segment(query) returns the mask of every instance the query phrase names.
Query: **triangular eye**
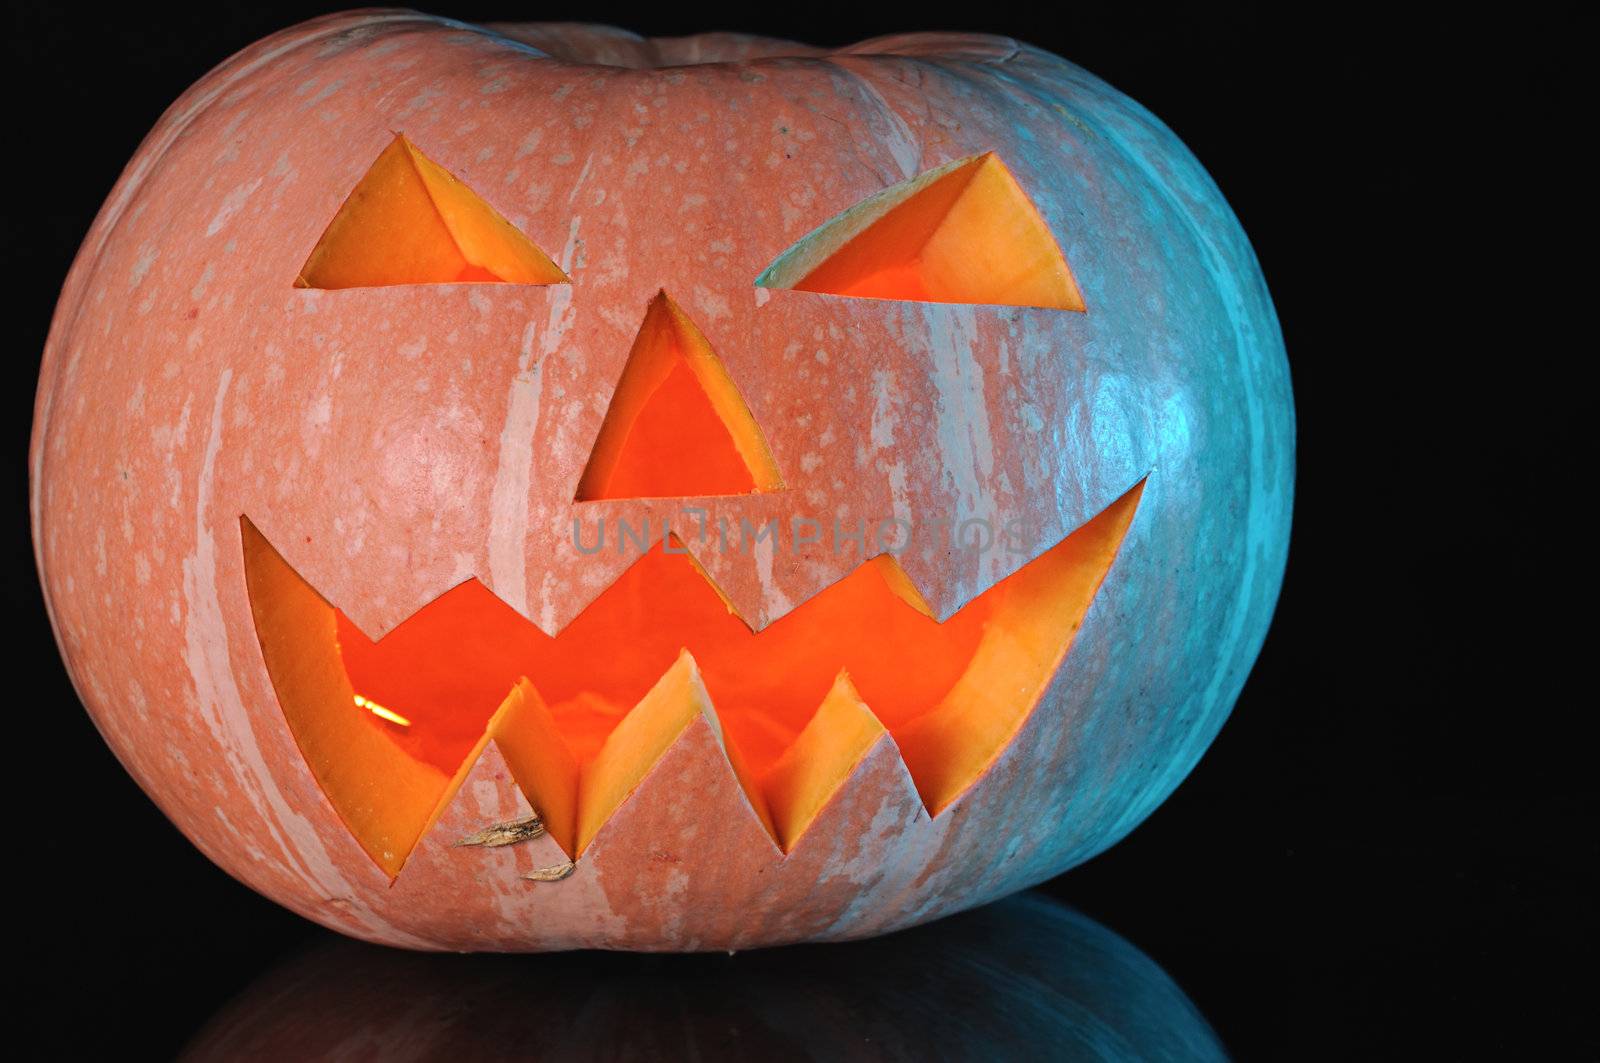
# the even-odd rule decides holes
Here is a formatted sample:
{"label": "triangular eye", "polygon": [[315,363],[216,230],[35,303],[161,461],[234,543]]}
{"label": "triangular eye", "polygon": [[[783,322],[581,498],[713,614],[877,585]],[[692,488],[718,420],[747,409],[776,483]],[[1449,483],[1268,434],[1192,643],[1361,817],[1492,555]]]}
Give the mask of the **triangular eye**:
{"label": "triangular eye", "polygon": [[577,500],[746,494],[781,489],[783,485],[766,440],[719,358],[695,324],[662,292],[652,300],[633,345],[577,491]]}
{"label": "triangular eye", "polygon": [[991,152],[953,162],[886,189],[832,219],[791,247],[756,280],[757,286],[793,289],[843,296],[925,302],[1012,305],[1084,311],[1084,301],[1064,257],[1039,212],[998,157]]}
{"label": "triangular eye", "polygon": [[462,182],[424,155],[404,135],[397,135],[357,184],[319,240],[296,280],[297,287],[328,289],[377,286],[472,282],[497,282],[536,285],[570,282],[562,270],[541,250]]}

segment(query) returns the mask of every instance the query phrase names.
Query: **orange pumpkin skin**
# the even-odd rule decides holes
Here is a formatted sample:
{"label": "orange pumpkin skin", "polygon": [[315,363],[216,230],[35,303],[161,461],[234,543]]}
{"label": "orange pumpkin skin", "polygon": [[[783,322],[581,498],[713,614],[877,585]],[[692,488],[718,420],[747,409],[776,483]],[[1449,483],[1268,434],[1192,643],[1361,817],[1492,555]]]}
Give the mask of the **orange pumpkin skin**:
{"label": "orange pumpkin skin", "polygon": [[[1185,777],[1226,718],[1265,635],[1285,563],[1293,472],[1293,417],[1287,365],[1273,309],[1249,244],[1209,178],[1173,135],[1136,104],[1065,61],[1007,40],[931,34],[888,38],[829,54],[779,42],[717,37],[651,44],[601,29],[466,26],[407,12],[367,12],[319,18],[259,42],[207,75],[172,107],[139,149],[88,235],[59,302],[41,373],[31,453],[33,535],[52,623],[78,692],[105,738],[139,784],[206,855],[249,886],[326,926],[374,942],[424,949],[727,949],[873,935],[985,902],[1077,865],[1128,833]],[[637,550],[573,556],[574,493],[647,302],[667,290],[715,346],[768,439],[789,490],[702,503],[714,519],[820,513],[871,523],[900,511],[1008,514],[1054,544],[1143,481],[1138,511],[1065,663],[1002,750],[956,801],[930,815],[892,741],[876,744],[789,854],[774,847],[709,729],[690,729],[659,760],[564,881],[531,883],[522,874],[565,859],[549,836],[506,848],[461,850],[452,841],[528,807],[492,745],[391,885],[331,806],[286,725],[258,644],[245,579],[240,518],[246,515],[298,573],[374,638],[471,575],[548,633],[563,628],[637,559]],[[848,299],[752,284],[784,249],[866,196],[943,163],[992,149],[1038,207],[1082,287],[1087,312]],[[347,193],[399,130],[562,263],[571,285],[431,285],[308,291],[292,283]],[[860,561],[820,550],[783,556],[708,551],[696,556],[742,617],[760,629],[843,577]],[[1001,551],[911,551],[900,560],[937,617],[947,617],[1028,559]],[[633,520],[671,515],[679,500],[584,503]]]}

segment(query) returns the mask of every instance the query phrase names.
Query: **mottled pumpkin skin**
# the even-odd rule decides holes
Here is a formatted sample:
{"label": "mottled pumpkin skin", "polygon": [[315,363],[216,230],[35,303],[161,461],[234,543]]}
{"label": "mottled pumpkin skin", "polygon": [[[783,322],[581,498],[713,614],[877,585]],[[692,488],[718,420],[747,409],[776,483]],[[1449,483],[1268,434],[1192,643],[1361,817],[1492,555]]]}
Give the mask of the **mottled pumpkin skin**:
{"label": "mottled pumpkin skin", "polygon": [[[138,782],[206,855],[247,884],[321,924],[370,941],[433,949],[718,949],[876,934],[990,900],[1079,864],[1131,831],[1190,771],[1227,716],[1265,635],[1285,564],[1294,464],[1291,388],[1280,331],[1252,249],[1216,187],[1175,137],[1141,107],[1068,62],[1010,40],[940,35],[896,36],[828,54],[777,42],[721,37],[649,45],[603,30],[468,27],[404,11],[331,15],[272,36],[227,61],[181,97],[142,145],[92,227],[64,288],[43,362],[31,451],[33,529],[48,607],[70,673],[100,731]],[[930,818],[892,747],[862,765],[787,859],[763,833],[716,746],[687,737],[665,756],[563,883],[530,884],[518,873],[562,859],[548,839],[492,851],[450,849],[451,839],[526,808],[493,746],[392,888],[324,799],[288,732],[259,652],[243,575],[239,517],[246,513],[297,570],[374,637],[470,575],[548,631],[560,629],[636,557],[611,551],[577,562],[570,543],[573,492],[648,299],[663,287],[707,333],[767,434],[789,490],[708,505],[737,519],[833,512],[846,524],[913,512],[1028,519],[1048,547],[1149,474],[1135,522],[1066,662],[1009,747],[952,808]],[[1081,286],[1089,312],[865,300],[756,288],[752,280],[794,240],[874,192],[937,164],[994,149],[1040,208]],[[570,286],[481,285],[309,291],[292,286],[309,248],[394,131],[402,131],[554,256],[573,278]],[[820,551],[799,555],[707,553],[700,559],[744,616],[759,628],[842,576],[860,559]],[[944,617],[1027,560],[1012,553],[922,549],[900,560]],[[556,61],[526,42],[615,63],[726,61],[653,69]],[[592,502],[635,523],[678,503]]]}

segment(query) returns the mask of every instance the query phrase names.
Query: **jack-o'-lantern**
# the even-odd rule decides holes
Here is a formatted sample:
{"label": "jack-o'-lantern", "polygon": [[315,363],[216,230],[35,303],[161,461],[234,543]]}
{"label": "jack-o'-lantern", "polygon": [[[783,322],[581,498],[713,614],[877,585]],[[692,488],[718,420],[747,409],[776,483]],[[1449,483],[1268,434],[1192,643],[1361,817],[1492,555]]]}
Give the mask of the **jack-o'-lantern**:
{"label": "jack-o'-lantern", "polygon": [[142,145],[90,231],[62,295],[42,370],[32,450],[35,537],[51,618],[77,688],[109,744],[170,818],[216,863],[295,911],[359,938],[426,949],[725,948],[874,934],[989,900],[1081,862],[1132,829],[1189,771],[1228,713],[1264,636],[1284,564],[1293,464],[1289,377],[1273,310],[1249,245],[1210,180],[1174,137],[1137,105],[1061,59],[1000,38],[914,34],[832,51],[730,35],[661,42],[574,26],[475,28],[408,12],[372,11],[320,18],[267,39],[221,65],[180,99]]}

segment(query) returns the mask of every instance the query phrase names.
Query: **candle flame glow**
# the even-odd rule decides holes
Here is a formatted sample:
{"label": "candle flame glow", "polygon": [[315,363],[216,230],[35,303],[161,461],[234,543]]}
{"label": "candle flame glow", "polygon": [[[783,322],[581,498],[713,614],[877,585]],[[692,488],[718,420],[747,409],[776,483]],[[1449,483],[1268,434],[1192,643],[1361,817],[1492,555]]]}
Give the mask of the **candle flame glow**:
{"label": "candle flame glow", "polygon": [[357,707],[365,709],[382,719],[403,727],[411,726],[411,721],[382,705],[357,694],[353,698],[354,703]]}

